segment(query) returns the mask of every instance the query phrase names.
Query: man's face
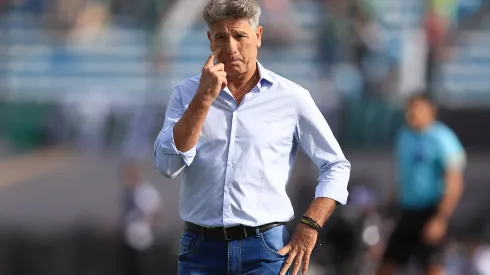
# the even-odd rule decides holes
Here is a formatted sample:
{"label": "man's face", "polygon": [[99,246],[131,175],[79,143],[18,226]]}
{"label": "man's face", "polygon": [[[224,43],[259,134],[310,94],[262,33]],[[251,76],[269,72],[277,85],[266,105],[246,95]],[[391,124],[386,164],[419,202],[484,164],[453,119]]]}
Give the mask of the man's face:
{"label": "man's face", "polygon": [[208,37],[210,41],[210,48],[213,52],[218,48],[222,49],[217,57],[218,61],[224,63],[226,72],[228,76],[235,77],[239,76],[247,72],[254,67],[257,60],[258,49],[261,45],[262,27],[258,27],[257,30],[254,30],[247,19],[232,19],[228,20],[218,21],[208,32]]}
{"label": "man's face", "polygon": [[435,117],[435,110],[431,103],[427,102],[426,100],[420,99],[414,99],[408,103],[406,111],[406,119],[409,126],[414,129],[419,131],[423,130],[427,127],[434,121]]}

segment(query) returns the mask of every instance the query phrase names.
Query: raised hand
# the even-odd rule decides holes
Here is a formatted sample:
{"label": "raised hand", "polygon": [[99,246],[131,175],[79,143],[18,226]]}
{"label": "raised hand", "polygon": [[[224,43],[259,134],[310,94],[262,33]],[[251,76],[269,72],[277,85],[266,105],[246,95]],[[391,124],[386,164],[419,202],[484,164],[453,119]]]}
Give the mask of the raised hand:
{"label": "raised hand", "polygon": [[219,94],[219,92],[227,86],[226,72],[224,70],[224,63],[214,63],[217,57],[221,51],[221,48],[218,48],[210,55],[203,68],[199,86],[198,93],[204,100],[212,102],[216,99]]}

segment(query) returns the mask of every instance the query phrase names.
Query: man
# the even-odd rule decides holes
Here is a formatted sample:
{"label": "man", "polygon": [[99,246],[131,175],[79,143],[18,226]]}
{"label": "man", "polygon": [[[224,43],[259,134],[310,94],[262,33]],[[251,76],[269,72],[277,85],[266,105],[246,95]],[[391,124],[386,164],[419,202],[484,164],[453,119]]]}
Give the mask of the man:
{"label": "man", "polygon": [[[184,171],[181,189],[180,214],[185,223],[179,257],[179,274],[287,274],[297,274],[302,264],[304,273],[307,269],[311,253],[317,239],[318,232],[338,203],[345,204],[348,195],[347,186],[350,173],[350,164],[344,156],[327,123],[318,109],[308,91],[288,80],[264,68],[257,60],[257,53],[261,43],[263,29],[258,24],[261,10],[256,0],[211,0],[205,7],[204,18],[209,27],[208,36],[212,53],[204,65],[202,74],[186,80],[177,85],[168,106],[164,126],[155,142],[154,161],[158,171],[166,177],[175,177],[180,171]],[[321,170],[314,200],[305,214],[291,239],[284,224],[292,219],[294,214],[286,188],[297,151],[300,146]]]}
{"label": "man", "polygon": [[435,120],[436,114],[435,107],[428,98],[421,95],[416,95],[409,99],[406,111],[407,127],[401,130],[396,146],[396,156],[398,163],[398,180],[399,184],[398,193],[398,202],[402,210],[402,214],[388,243],[383,261],[377,273],[381,275],[393,274],[400,265],[405,265],[412,256],[419,261],[426,274],[431,275],[443,274],[443,245],[449,219],[458,203],[463,187],[463,169],[465,165],[465,152],[456,135],[445,125]]}

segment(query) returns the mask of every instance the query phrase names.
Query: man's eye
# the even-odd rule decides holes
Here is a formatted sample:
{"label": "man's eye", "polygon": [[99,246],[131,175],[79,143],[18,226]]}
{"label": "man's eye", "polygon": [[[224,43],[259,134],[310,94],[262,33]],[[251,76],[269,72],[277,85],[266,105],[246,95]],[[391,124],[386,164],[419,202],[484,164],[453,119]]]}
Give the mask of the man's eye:
{"label": "man's eye", "polygon": [[243,38],[246,36],[244,35],[237,35],[236,38],[239,39]]}
{"label": "man's eye", "polygon": [[220,40],[224,39],[224,36],[218,36],[217,35],[216,40]]}

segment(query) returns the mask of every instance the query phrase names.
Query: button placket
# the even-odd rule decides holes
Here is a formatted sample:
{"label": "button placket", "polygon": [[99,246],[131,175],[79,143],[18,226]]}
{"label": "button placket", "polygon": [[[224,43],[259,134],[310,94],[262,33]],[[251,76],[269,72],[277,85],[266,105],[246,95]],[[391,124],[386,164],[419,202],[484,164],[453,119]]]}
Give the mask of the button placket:
{"label": "button placket", "polygon": [[224,221],[230,216],[227,214],[231,212],[230,196],[229,195],[230,187],[233,176],[235,163],[234,159],[235,151],[235,138],[234,138],[236,131],[236,111],[232,113],[231,129],[228,147],[227,165],[225,173],[224,191],[223,210],[223,219]]}

